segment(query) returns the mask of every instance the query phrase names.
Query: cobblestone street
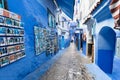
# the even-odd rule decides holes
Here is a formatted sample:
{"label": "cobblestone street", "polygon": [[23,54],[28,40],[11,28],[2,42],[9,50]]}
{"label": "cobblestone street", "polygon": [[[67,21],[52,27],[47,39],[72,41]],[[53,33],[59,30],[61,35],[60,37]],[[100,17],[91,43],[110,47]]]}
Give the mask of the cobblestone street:
{"label": "cobblestone street", "polygon": [[42,77],[42,78],[39,79],[42,80],[94,80],[94,76],[93,78],[92,74],[89,73],[84,65],[85,63],[89,63],[89,61],[78,54],[77,50],[76,49],[74,44],[72,43],[68,49],[67,49],[65,53],[63,53],[63,54],[52,66]]}

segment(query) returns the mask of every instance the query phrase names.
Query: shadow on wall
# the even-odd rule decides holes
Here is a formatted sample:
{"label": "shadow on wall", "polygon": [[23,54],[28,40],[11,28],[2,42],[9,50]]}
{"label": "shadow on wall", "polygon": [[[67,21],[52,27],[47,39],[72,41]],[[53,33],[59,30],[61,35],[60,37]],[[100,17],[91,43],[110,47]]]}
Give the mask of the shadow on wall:
{"label": "shadow on wall", "polygon": [[96,54],[97,56],[96,57],[97,61],[96,59],[97,62],[96,62],[99,67],[105,72],[108,73],[112,73],[113,63],[113,62],[115,51],[116,36],[116,34],[113,29],[107,26],[104,26],[100,31],[98,35],[98,53]]}
{"label": "shadow on wall", "polygon": [[[26,57],[9,65],[2,68],[0,68],[0,80],[21,80],[27,75],[36,69],[40,66],[44,64],[44,63],[49,60],[54,56],[46,56],[46,54],[44,53],[40,55],[36,56],[35,53],[34,44],[35,46],[34,41],[34,26],[41,23],[43,26],[47,27],[48,22],[47,17],[47,8],[48,8],[52,11],[50,12],[54,12],[55,8],[51,7],[51,4],[53,4],[53,1],[51,0],[39,0],[39,3],[38,0],[6,0],[8,1],[8,5],[9,11],[15,12],[16,13],[20,15],[21,15],[22,19],[23,23],[24,21],[25,39],[25,49]],[[41,5],[42,1],[44,1],[44,4],[49,4],[46,6]],[[43,69],[42,71],[44,71]]]}

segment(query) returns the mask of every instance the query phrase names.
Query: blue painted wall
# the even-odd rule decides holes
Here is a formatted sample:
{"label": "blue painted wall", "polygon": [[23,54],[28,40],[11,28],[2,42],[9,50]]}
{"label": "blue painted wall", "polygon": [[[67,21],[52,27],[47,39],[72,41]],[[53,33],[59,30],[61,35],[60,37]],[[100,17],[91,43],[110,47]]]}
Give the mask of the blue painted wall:
{"label": "blue painted wall", "polygon": [[[113,20],[109,7],[109,3],[110,5],[111,0],[102,0],[101,4],[96,8],[97,9],[93,11],[92,14],[93,16],[96,20],[97,21],[96,26],[94,38],[95,42],[94,40],[95,48],[95,63],[98,64],[99,67],[104,71],[108,73],[112,73],[113,57],[114,59],[115,52],[116,36],[119,37],[120,33],[120,32],[114,29],[113,30],[114,24],[114,18]],[[107,28],[104,27],[106,26]]]}
{"label": "blue painted wall", "polygon": [[96,62],[101,69],[105,72],[108,73],[112,73],[113,63],[114,56],[115,52],[115,48],[116,38],[116,34],[112,28],[108,27],[103,27],[100,31],[98,37],[98,48],[97,59],[96,57],[97,61],[96,59],[97,62]]}
{"label": "blue painted wall", "polygon": [[0,68],[0,80],[20,80],[26,76],[28,74],[33,71],[37,68],[43,64],[48,60],[52,58],[52,56],[45,57],[47,56],[45,55],[47,54],[43,53],[42,54],[37,56],[35,55],[34,42],[34,27],[32,26],[37,25],[41,25],[41,27],[46,27],[48,26],[47,15],[47,8],[49,8],[53,14],[54,14],[54,13],[56,9],[56,8],[53,2],[51,1],[53,0],[8,0],[8,5],[9,11],[15,12],[16,13],[20,15],[21,15],[22,19],[23,23],[24,21],[25,37],[25,49],[26,57],[20,60],[9,65],[2,68]]}
{"label": "blue painted wall", "polygon": [[83,52],[82,52],[85,56],[86,54],[86,41],[84,41],[82,42],[83,46]]}

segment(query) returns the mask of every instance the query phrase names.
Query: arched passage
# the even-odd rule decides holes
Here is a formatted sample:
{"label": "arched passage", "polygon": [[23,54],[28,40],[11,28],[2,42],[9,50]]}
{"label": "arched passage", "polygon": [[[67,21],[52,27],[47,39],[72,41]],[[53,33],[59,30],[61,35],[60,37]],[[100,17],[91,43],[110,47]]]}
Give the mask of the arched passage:
{"label": "arched passage", "polygon": [[116,34],[113,29],[107,26],[103,27],[100,31],[98,35],[98,48],[97,59],[97,63],[100,68],[105,72],[108,73],[112,73],[113,63],[114,56],[115,50],[116,36]]}

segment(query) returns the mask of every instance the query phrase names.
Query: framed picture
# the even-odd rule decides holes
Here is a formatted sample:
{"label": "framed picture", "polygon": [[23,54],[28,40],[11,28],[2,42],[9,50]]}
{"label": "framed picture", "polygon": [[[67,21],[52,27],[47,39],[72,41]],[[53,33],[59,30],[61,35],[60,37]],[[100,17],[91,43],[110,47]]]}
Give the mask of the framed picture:
{"label": "framed picture", "polygon": [[7,48],[5,47],[0,47],[0,56],[8,54],[7,53]]}
{"label": "framed picture", "polygon": [[13,25],[17,27],[20,27],[20,22],[15,20],[13,20]]}
{"label": "framed picture", "polygon": [[5,66],[5,65],[9,64],[9,57],[7,56],[1,58],[2,63],[1,66]]}
{"label": "framed picture", "polygon": [[6,38],[7,37],[0,37],[0,46],[2,46],[6,45],[6,41],[7,43]]}
{"label": "framed picture", "polygon": [[0,17],[0,25],[3,25],[5,21],[5,18],[1,16]]}
{"label": "framed picture", "polygon": [[15,58],[15,54],[11,54],[13,55],[9,55],[9,57],[10,63],[14,62],[16,59]]}
{"label": "framed picture", "polygon": [[24,37],[19,37],[20,39],[20,43],[23,43],[24,41]]}
{"label": "framed picture", "polygon": [[7,28],[6,33],[6,35],[14,35],[14,29],[12,28]]}
{"label": "framed picture", "polygon": [[24,48],[24,44],[21,44],[20,47],[21,50],[24,50],[25,46]]}
{"label": "framed picture", "polygon": [[20,30],[18,29],[14,29],[14,35],[18,36],[20,34]]}
{"label": "framed picture", "polygon": [[13,25],[13,20],[10,18],[5,18],[5,24],[9,26],[9,25]]}
{"label": "framed picture", "polygon": [[0,27],[0,35],[6,35],[6,28],[4,27]]}
{"label": "framed picture", "polygon": [[24,36],[24,30],[19,30],[20,36]]}
{"label": "framed picture", "polygon": [[7,49],[8,53],[9,51],[9,54],[14,53],[16,51],[15,46],[11,46],[7,47]]}
{"label": "framed picture", "polygon": [[16,60],[20,59],[25,56],[25,52],[23,51],[21,52],[16,53],[15,58]]}
{"label": "framed picture", "polygon": [[15,40],[15,37],[7,37],[7,44],[9,45],[14,44]]}

